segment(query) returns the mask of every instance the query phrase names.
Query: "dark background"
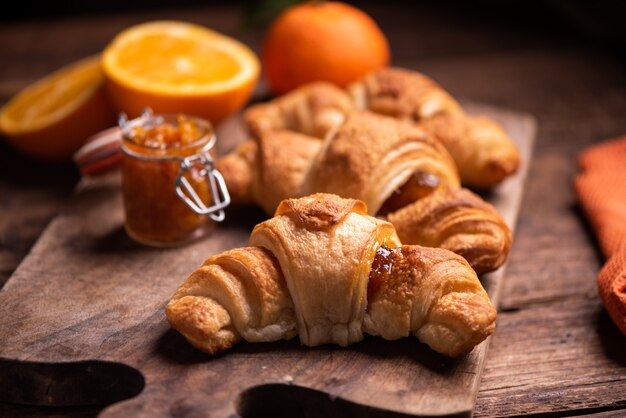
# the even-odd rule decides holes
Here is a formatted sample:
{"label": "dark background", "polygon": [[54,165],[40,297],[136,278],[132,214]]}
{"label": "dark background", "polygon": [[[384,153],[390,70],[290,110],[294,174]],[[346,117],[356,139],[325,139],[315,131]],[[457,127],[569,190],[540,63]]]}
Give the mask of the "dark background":
{"label": "dark background", "polygon": [[[583,42],[595,42],[623,54],[626,49],[626,2],[615,0],[588,1],[582,0],[514,1],[479,0],[469,2],[452,0],[436,1],[400,1],[388,0],[384,3],[396,8],[400,6],[408,12],[423,11],[424,7],[444,12],[451,18],[461,18],[465,21],[474,21],[478,23],[489,21],[493,24],[517,28],[521,31],[532,35],[561,36],[578,37]],[[279,10],[298,1],[294,0],[224,1],[202,0],[191,0],[177,1],[175,6],[171,0],[119,0],[97,1],[58,0],[52,1],[30,0],[11,2],[11,8],[5,7],[0,17],[0,21],[13,21],[29,19],[44,19],[130,12],[191,8],[212,5],[236,4],[243,9],[242,29],[264,25],[274,17]],[[367,5],[378,3],[373,1],[346,1],[367,9]]]}

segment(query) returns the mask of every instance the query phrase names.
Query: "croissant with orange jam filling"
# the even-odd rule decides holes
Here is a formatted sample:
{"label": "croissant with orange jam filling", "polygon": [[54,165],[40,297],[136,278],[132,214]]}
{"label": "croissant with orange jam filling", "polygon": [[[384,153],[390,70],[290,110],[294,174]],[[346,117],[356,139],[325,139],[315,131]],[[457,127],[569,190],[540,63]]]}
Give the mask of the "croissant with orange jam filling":
{"label": "croissant with orange jam filling", "polygon": [[454,357],[467,353],[494,331],[496,312],[474,271],[463,258],[447,250],[401,245],[391,223],[367,215],[367,207],[363,202],[327,194],[317,194],[303,198],[286,200],[281,203],[274,217],[256,226],[251,236],[250,247],[236,249],[211,257],[182,284],[166,307],[167,320],[196,347],[211,354],[226,350],[242,339],[253,342],[289,339],[298,334],[302,344],[309,346],[331,343],[344,346],[360,341],[365,332],[391,340],[413,335],[436,351]]}

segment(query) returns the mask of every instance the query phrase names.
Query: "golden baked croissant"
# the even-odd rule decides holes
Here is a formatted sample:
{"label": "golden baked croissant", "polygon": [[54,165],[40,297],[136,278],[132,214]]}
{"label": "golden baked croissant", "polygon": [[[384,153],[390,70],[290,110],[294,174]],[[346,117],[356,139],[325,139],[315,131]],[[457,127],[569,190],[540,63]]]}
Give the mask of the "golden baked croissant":
{"label": "golden baked croissant", "polygon": [[463,185],[481,188],[492,187],[517,170],[520,158],[518,150],[503,130],[491,120],[481,117],[477,118],[466,115],[456,100],[431,79],[417,72],[396,68],[386,68],[374,72],[348,87],[357,108],[370,110],[387,115],[418,122],[442,141],[454,159],[459,171]]}
{"label": "golden baked croissant", "polygon": [[182,284],[166,307],[167,318],[173,328],[180,332],[196,347],[211,354],[225,350],[242,339],[252,342],[289,339],[298,334],[302,344],[310,346],[331,343],[344,346],[362,340],[364,332],[391,340],[412,334],[438,352],[454,357],[466,353],[492,333],[495,327],[496,311],[473,270],[463,258],[447,250],[412,246],[401,246],[393,226],[387,222],[367,215],[367,207],[363,202],[327,194],[317,194],[303,198],[286,200],[281,203],[274,217],[256,226],[251,235],[249,247],[236,249],[211,257]]}
{"label": "golden baked croissant", "polygon": [[350,96],[341,88],[326,82],[313,82],[269,102],[251,106],[243,116],[247,127],[254,139],[243,142],[232,152],[218,161],[217,168],[225,176],[232,201],[237,204],[258,203],[269,214],[273,214],[280,201],[286,198],[300,196],[303,177],[321,146],[321,139],[329,132],[341,124],[353,107]]}
{"label": "golden baked croissant", "polygon": [[402,242],[406,244],[415,244],[423,246],[442,248],[452,251],[464,257],[478,274],[493,270],[497,266],[501,266],[506,260],[512,241],[511,231],[495,208],[467,189],[449,189],[438,187],[429,190],[426,196],[387,214],[387,220],[394,225]]}

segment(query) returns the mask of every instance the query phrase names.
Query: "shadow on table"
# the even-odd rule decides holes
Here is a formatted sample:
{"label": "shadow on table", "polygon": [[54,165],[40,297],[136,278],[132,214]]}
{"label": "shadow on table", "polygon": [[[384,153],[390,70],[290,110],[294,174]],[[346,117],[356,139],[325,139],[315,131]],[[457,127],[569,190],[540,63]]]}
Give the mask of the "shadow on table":
{"label": "shadow on table", "polygon": [[598,313],[596,330],[604,349],[605,354],[612,360],[623,367],[626,367],[626,336],[624,336],[613,322],[607,311],[602,307]]}
{"label": "shadow on table", "polygon": [[145,380],[142,374],[133,368],[120,363],[101,361],[83,361],[60,363],[21,361],[0,358],[0,416],[23,417],[48,416],[95,417],[108,405],[133,397],[142,391],[145,385]]}
{"label": "shadow on table", "polygon": [[[626,336],[624,336],[613,322],[607,311],[601,306],[597,315],[596,328],[599,338],[603,346],[605,353],[609,358],[623,366],[626,366]],[[603,255],[598,241],[595,232],[590,225],[580,205],[577,204],[572,206],[572,211],[579,220],[581,225],[584,229],[589,240],[589,244],[593,246],[600,266],[606,262]]]}
{"label": "shadow on table", "polygon": [[85,418],[95,418],[107,406],[85,406],[63,407],[52,407],[30,406],[13,404],[0,402],[0,416],[5,417],[21,418],[48,417]]}

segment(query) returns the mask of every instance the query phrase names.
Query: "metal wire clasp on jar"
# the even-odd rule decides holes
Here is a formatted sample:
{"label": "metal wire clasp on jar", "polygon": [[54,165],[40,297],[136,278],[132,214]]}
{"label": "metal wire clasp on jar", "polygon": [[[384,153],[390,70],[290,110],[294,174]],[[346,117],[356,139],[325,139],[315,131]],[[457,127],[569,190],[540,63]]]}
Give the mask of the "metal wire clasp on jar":
{"label": "metal wire clasp on jar", "polygon": [[157,246],[170,246],[182,244],[205,235],[213,229],[214,223],[222,221],[225,216],[224,209],[230,204],[230,197],[222,175],[214,168],[214,157],[216,138],[212,125],[207,120],[183,115],[156,115],[148,108],[140,117],[130,120],[123,113],[118,121],[122,132],[122,186],[126,219],[125,226],[128,234],[134,239],[145,244]]}

